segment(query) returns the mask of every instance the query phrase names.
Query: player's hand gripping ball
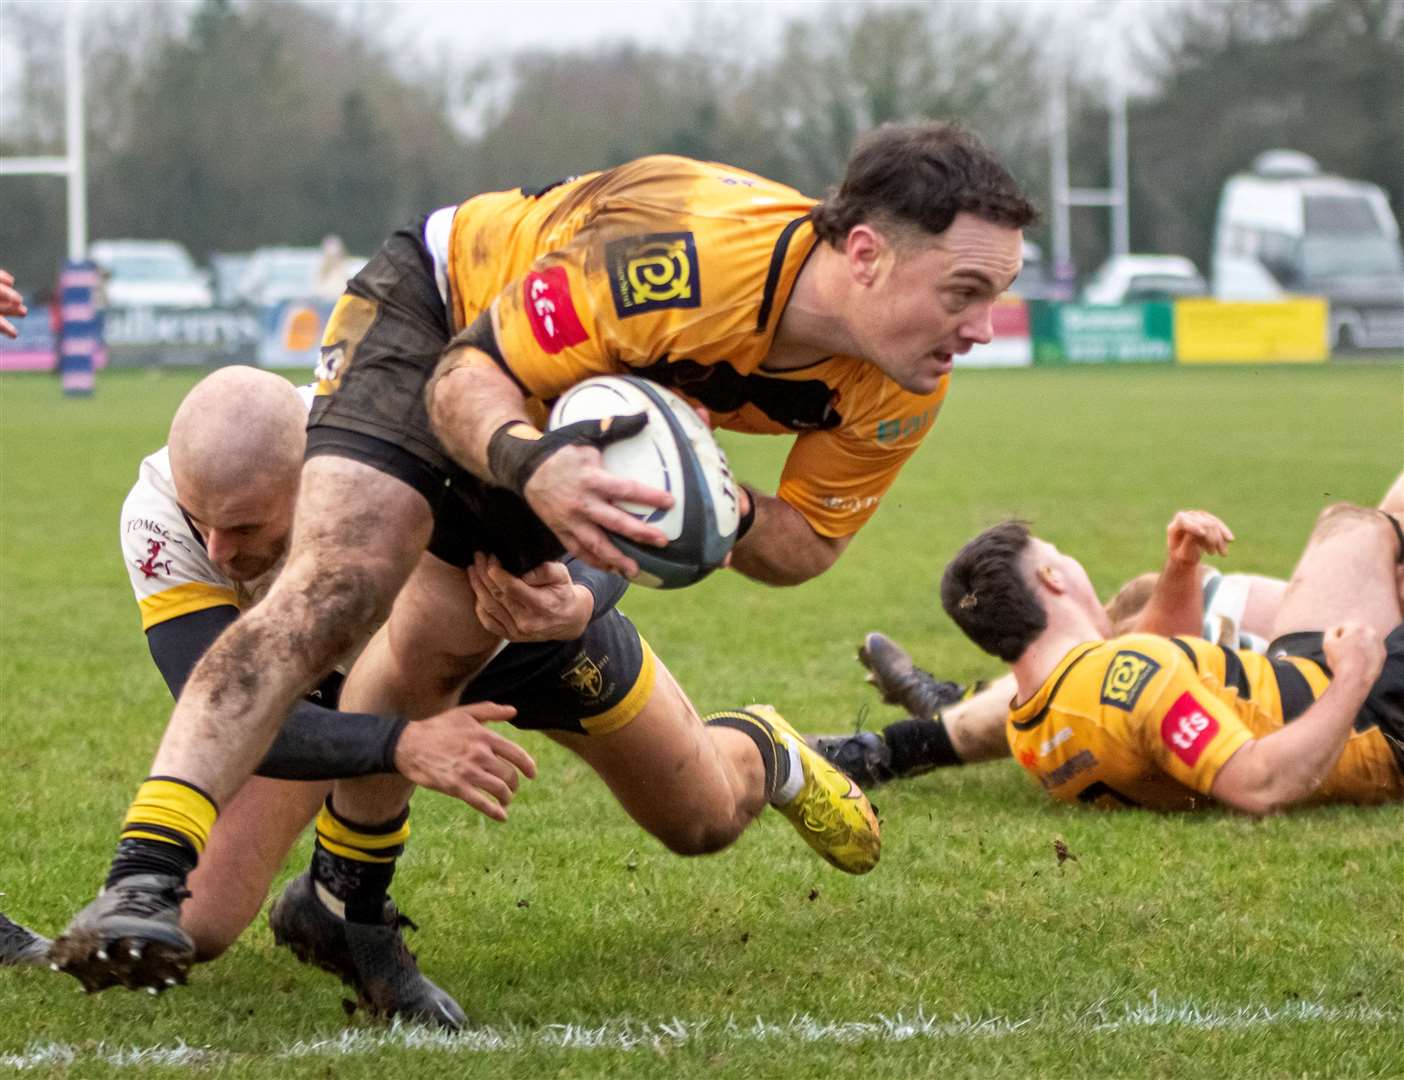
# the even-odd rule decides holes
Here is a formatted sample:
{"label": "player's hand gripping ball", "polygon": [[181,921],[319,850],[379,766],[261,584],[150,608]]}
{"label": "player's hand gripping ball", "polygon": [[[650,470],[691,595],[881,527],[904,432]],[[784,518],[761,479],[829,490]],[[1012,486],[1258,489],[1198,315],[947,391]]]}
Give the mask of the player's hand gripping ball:
{"label": "player's hand gripping ball", "polygon": [[739,499],[736,485],[724,454],[709,429],[687,401],[661,385],[633,376],[598,376],[577,384],[559,398],[548,419],[551,430],[579,421],[644,413],[648,421],[638,433],[602,447],[603,463],[606,471],[670,493],[675,501],[668,511],[623,501],[615,505],[661,530],[669,541],[663,548],[645,547],[611,533],[612,542],[641,567],[635,583],[663,589],[678,588],[695,583],[721,565],[734,544],[739,521]]}

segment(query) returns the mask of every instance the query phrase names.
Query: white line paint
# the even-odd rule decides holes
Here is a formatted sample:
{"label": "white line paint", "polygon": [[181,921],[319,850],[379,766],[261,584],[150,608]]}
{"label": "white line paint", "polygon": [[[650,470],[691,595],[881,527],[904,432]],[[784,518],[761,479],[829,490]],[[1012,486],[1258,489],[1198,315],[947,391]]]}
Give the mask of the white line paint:
{"label": "white line paint", "polygon": [[[1395,1028],[1404,1023],[1404,1012],[1367,1006],[1334,1007],[1312,1002],[1293,1002],[1282,1005],[1225,1006],[1190,1002],[1165,1003],[1156,994],[1137,1002],[1099,1001],[1075,1012],[1045,1014],[1026,1018],[953,1016],[944,1018],[928,1016],[923,1009],[857,1021],[826,1021],[799,1014],[783,1021],[739,1018],[653,1021],[615,1020],[600,1025],[556,1024],[528,1028],[483,1026],[455,1035],[395,1024],[382,1029],[350,1028],[329,1039],[295,1042],[262,1057],[287,1059],[330,1058],[364,1055],[383,1050],[432,1050],[438,1053],[485,1054],[548,1048],[633,1051],[701,1042],[721,1048],[750,1043],[823,1043],[900,1042],[913,1040],[1000,1039],[1015,1034],[1102,1034],[1142,1028],[1186,1028],[1200,1030],[1241,1030],[1269,1026],[1344,1022]],[[239,1050],[189,1046],[113,1047],[106,1044],[82,1048],[56,1043],[34,1043],[19,1054],[0,1055],[0,1069],[22,1070],[74,1065],[94,1060],[115,1067],[208,1066],[239,1059]]]}

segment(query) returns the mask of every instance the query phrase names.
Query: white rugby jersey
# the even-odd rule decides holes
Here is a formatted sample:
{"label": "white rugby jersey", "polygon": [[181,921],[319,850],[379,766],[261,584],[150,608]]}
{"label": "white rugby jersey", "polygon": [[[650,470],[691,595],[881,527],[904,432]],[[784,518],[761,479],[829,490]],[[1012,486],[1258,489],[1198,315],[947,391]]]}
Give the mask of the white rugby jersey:
{"label": "white rugby jersey", "polygon": [[[198,534],[179,507],[171,474],[168,447],[164,447],[142,460],[137,480],[123,504],[119,534],[123,558],[140,611],[143,631],[166,621],[208,608],[229,605],[245,610],[265,594],[281,566],[276,566],[251,582],[234,582],[212,563]],[[298,393],[310,410],[312,386],[298,387]]]}

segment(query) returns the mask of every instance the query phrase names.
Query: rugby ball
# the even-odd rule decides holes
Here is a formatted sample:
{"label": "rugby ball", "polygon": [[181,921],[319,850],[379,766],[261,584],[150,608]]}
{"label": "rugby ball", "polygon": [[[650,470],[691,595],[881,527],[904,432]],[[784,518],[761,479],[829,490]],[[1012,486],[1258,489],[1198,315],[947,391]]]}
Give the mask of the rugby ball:
{"label": "rugby ball", "polygon": [[641,567],[635,583],[662,589],[679,588],[701,580],[722,563],[734,543],[739,522],[738,492],[727,461],[710,430],[686,400],[663,386],[635,376],[593,376],[571,388],[555,402],[548,424],[553,429],[582,420],[645,413],[648,421],[640,432],[602,448],[603,464],[607,471],[671,493],[675,502],[668,511],[629,502],[616,503],[620,509],[661,530],[669,541],[662,549],[643,546],[611,533],[613,543]]}

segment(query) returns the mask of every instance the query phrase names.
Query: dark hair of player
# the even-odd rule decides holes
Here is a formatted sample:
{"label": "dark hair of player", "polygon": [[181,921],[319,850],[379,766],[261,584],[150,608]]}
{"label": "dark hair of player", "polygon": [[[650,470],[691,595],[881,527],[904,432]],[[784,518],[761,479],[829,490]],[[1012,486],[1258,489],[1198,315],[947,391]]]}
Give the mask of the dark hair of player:
{"label": "dark hair of player", "polygon": [[855,225],[868,222],[881,226],[891,222],[907,224],[933,235],[944,232],[962,211],[996,224],[1021,229],[1037,221],[1038,213],[1007,170],[975,134],[951,123],[887,123],[861,137],[850,159],[842,184],[811,210],[809,216],[818,238],[840,248]]}
{"label": "dark hair of player", "polygon": [[944,570],[940,589],[943,608],[975,645],[1007,662],[1015,661],[1047,626],[1047,616],[1025,576],[1023,561],[1032,537],[1025,522],[1009,520],[986,530],[966,544]]}

